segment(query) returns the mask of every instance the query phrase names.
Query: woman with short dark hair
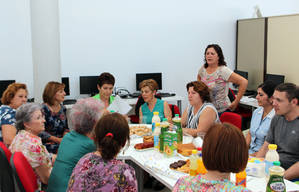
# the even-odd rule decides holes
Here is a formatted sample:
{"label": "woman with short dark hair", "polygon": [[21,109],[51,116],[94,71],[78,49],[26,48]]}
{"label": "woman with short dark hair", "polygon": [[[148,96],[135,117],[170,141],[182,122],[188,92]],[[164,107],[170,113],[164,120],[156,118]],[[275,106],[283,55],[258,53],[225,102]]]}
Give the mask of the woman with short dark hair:
{"label": "woman with short dark hair", "polygon": [[87,154],[81,158],[73,170],[69,183],[67,191],[117,191],[137,191],[137,183],[134,169],[128,165],[121,161],[116,159],[117,155],[124,146],[130,141],[129,128],[127,121],[121,114],[117,113],[104,115],[97,123],[94,130],[95,136],[94,140],[97,147],[96,152]]}
{"label": "woman with short dark hair", "polygon": [[22,105],[23,104],[27,102],[27,97],[28,93],[26,85],[21,83],[11,83],[4,92],[1,99],[2,104],[0,107],[0,141],[3,141],[6,146],[9,146],[11,143],[16,134],[17,130],[15,126],[15,117],[16,109]]}
{"label": "woman with short dark hair", "polygon": [[103,72],[105,73],[100,74],[99,78],[98,76],[97,88],[99,92],[99,93],[93,96],[94,99],[98,99],[104,102],[106,108],[114,101],[115,97],[113,96],[112,95],[115,82],[115,79],[113,75],[107,72]]}
{"label": "woman with short dark hair", "polygon": [[245,169],[247,164],[248,158],[248,150],[245,139],[242,133],[239,129],[234,126],[230,124],[225,123],[223,124],[216,124],[210,128],[205,136],[202,148],[202,156],[204,165],[208,171],[205,175],[189,176],[185,176],[179,179],[175,185],[173,192],[180,191],[230,191],[234,192],[241,191],[250,191],[242,186],[235,186],[230,180],[230,172],[237,173]]}
{"label": "woman with short dark hair", "polygon": [[194,82],[189,82],[186,86],[188,94],[189,105],[185,110],[182,116],[182,121],[181,121],[184,133],[194,136],[198,136],[198,133],[205,134],[210,128],[214,123],[219,121],[217,110],[211,102],[209,89],[203,82],[199,81],[192,81]]}
{"label": "woman with short dark hair", "polygon": [[52,81],[47,83],[43,93],[43,108],[45,116],[46,123],[45,124],[45,130],[40,135],[44,144],[49,152],[56,154],[60,143],[64,134],[69,131],[67,122],[66,109],[62,103],[66,94],[64,90],[65,86],[64,84],[57,82]]}

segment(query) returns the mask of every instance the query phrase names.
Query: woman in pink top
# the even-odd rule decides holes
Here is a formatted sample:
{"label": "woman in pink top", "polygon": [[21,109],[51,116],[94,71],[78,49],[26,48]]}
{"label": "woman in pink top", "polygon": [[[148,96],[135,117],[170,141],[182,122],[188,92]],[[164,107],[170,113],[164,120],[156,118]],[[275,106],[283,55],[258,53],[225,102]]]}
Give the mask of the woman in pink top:
{"label": "woman in pink top", "polygon": [[[243,95],[247,87],[248,81],[241,76],[235,73],[230,69],[226,66],[226,62],[224,61],[224,57],[220,46],[216,44],[208,45],[205,51],[205,63],[200,69],[197,77],[199,81],[203,81],[211,90],[211,94],[212,102],[216,108],[219,113],[229,110],[234,111]],[[235,100],[231,103],[228,97],[229,82],[239,85],[238,95]]]}

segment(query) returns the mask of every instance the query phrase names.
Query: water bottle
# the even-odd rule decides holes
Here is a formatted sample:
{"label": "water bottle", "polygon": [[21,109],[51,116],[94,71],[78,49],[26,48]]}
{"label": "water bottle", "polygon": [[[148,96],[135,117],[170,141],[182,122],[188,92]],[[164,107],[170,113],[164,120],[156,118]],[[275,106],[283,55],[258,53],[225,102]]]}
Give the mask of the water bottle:
{"label": "water bottle", "polygon": [[176,130],[178,137],[178,144],[181,144],[183,139],[183,133],[181,125],[181,117],[180,119],[179,114],[175,114],[175,117],[171,120],[173,120],[174,126],[176,126]]}
{"label": "water bottle", "polygon": [[159,116],[159,112],[156,111],[152,113],[155,115],[153,115],[152,120],[152,133],[154,130],[157,122],[161,123],[159,122],[161,121]]}

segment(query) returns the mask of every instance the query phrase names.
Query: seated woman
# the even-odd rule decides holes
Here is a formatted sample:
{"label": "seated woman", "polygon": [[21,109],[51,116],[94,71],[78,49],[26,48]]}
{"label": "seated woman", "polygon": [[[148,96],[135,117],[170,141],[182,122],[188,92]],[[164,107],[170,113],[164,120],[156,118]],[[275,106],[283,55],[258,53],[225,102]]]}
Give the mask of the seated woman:
{"label": "seated woman", "polygon": [[56,154],[60,143],[64,134],[69,131],[67,122],[66,109],[62,104],[64,100],[65,93],[64,89],[65,85],[61,83],[57,82],[48,82],[44,90],[43,95],[43,108],[46,122],[45,125],[45,130],[39,135],[42,139],[43,144],[44,144],[49,152]]}
{"label": "seated woman", "polygon": [[193,81],[186,85],[188,93],[189,106],[185,110],[182,116],[181,122],[183,129],[183,133],[191,135],[196,137],[200,133],[205,134],[215,122],[218,122],[219,120],[218,114],[216,109],[211,102],[209,89],[203,82],[199,81]]}
{"label": "seated woman", "polygon": [[98,79],[97,85],[98,91],[99,89],[99,94],[96,94],[93,98],[102,100],[104,103],[106,108],[113,102],[115,98],[112,94],[115,82],[115,79],[113,75],[109,73],[105,72],[101,74]]}
{"label": "seated woman", "polygon": [[78,100],[76,104],[72,107],[70,115],[70,123],[73,130],[69,133],[64,136],[60,145],[53,169],[50,176],[49,183],[47,190],[49,192],[53,191],[58,192],[65,192],[67,188],[68,182],[71,175],[73,169],[83,155],[95,151],[96,147],[93,141],[93,137],[92,132],[95,125],[105,111],[104,103],[98,100],[91,98],[87,98]]}
{"label": "seated woman", "polygon": [[249,154],[254,157],[264,143],[266,135],[267,135],[270,125],[271,121],[275,114],[275,112],[272,105],[272,96],[274,92],[275,86],[274,82],[269,81],[267,81],[258,86],[256,99],[257,99],[259,107],[253,112],[250,125],[250,129],[246,137],[246,141],[248,146],[249,146]]}
{"label": "seated woman", "polygon": [[28,95],[27,89],[25,84],[17,83],[11,83],[4,92],[1,99],[2,104],[0,108],[0,141],[3,141],[6,146],[9,146],[11,143],[16,134],[17,130],[15,126],[15,117],[16,109],[19,107],[23,104],[27,102],[27,93]]}
{"label": "seated woman", "polygon": [[139,85],[141,91],[141,95],[145,102],[140,108],[139,111],[139,123],[143,123],[150,124],[152,123],[153,112],[159,112],[159,115],[161,122],[164,117],[168,119],[169,122],[171,122],[171,116],[172,118],[171,110],[167,102],[159,99],[155,97],[156,93],[158,89],[158,85],[156,81],[152,79],[146,79],[148,80],[143,80]]}
{"label": "seated woman", "polygon": [[42,143],[40,137],[37,135],[45,129],[44,125],[45,121],[44,117],[42,113],[42,107],[40,104],[32,103],[27,103],[18,108],[16,115],[16,128],[18,129],[18,133],[13,140],[13,141],[9,148],[12,153],[18,151],[22,152],[34,170],[37,176],[38,181],[39,189],[41,189],[41,182],[47,184],[50,174],[52,167],[51,157],[46,148]]}
{"label": "seated woman", "polygon": [[229,191],[233,192],[242,191],[250,191],[242,186],[235,186],[230,180],[230,172],[237,173],[245,169],[247,164],[248,158],[248,150],[245,139],[241,131],[233,125],[224,123],[225,124],[214,124],[209,130],[205,136],[202,148],[202,156],[204,165],[208,171],[205,175],[189,176],[185,176],[179,179],[175,185],[173,190],[174,192],[179,191]]}
{"label": "seated woman", "polygon": [[95,142],[97,146],[96,152],[86,154],[86,155],[81,158],[73,170],[69,183],[67,191],[137,191],[137,183],[134,169],[120,160],[115,159],[117,155],[130,139],[129,132],[129,127],[126,119],[121,115],[117,113],[104,115],[97,123],[94,130],[95,136]]}

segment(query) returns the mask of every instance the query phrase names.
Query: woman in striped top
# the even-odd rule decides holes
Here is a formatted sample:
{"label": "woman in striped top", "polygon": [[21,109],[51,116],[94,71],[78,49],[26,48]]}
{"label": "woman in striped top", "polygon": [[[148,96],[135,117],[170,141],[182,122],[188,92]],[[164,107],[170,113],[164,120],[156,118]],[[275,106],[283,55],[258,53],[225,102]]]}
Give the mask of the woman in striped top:
{"label": "woman in striped top", "polygon": [[188,93],[188,97],[189,105],[185,110],[182,116],[182,122],[183,132],[193,136],[197,136],[199,132],[205,134],[214,123],[219,121],[219,119],[217,111],[213,104],[211,103],[210,92],[209,88],[201,81],[194,81],[187,84],[186,86]]}

